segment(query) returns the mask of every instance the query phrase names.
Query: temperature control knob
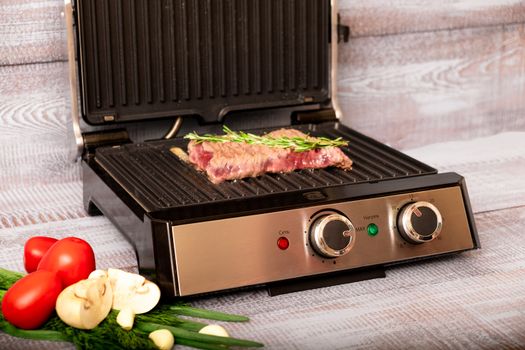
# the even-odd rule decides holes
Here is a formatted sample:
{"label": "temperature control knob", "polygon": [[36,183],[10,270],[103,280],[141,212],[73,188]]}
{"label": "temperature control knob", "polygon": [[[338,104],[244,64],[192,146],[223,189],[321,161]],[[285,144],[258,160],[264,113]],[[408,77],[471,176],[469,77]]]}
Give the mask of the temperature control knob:
{"label": "temperature control knob", "polygon": [[422,243],[431,241],[437,237],[440,233],[442,228],[442,217],[438,209],[433,204],[423,201],[420,201],[411,203],[402,208],[401,212],[399,213],[397,225],[400,233],[405,239],[411,243]]}
{"label": "temperature control knob", "polygon": [[328,258],[334,258],[342,256],[348,253],[352,248],[355,242],[356,231],[351,221],[343,215],[336,213],[331,213],[329,214],[323,214],[316,218],[310,228],[310,242],[314,250],[321,255]]}

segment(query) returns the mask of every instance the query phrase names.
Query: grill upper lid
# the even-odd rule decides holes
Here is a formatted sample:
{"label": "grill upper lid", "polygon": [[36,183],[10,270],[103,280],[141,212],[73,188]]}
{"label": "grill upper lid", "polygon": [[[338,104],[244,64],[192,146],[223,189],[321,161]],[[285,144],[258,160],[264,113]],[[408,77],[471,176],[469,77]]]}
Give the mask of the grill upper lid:
{"label": "grill upper lid", "polygon": [[84,120],[90,124],[144,120],[185,115],[197,115],[205,122],[221,121],[229,111],[295,106],[309,104],[330,105],[331,27],[331,0],[116,0],[112,1],[78,0],[76,17],[82,114]]}

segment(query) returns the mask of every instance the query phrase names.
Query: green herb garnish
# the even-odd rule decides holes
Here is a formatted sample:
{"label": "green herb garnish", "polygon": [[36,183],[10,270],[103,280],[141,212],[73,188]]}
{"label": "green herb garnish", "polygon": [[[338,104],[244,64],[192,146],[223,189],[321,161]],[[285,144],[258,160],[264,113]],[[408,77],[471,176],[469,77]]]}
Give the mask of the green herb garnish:
{"label": "green herb garnish", "polygon": [[0,269],[0,289],[2,290],[6,290],[10,288],[13,284],[24,276],[22,273],[12,271],[1,268]]}
{"label": "green herb garnish", "polygon": [[137,321],[135,327],[147,333],[160,329],[167,329],[171,331],[176,339],[180,338],[205,343],[228,346],[249,347],[263,347],[263,344],[249,340],[239,339],[231,337],[224,337],[212,335],[202,334],[195,332],[185,330],[178,327],[172,327],[170,326],[152,323],[145,323]]}
{"label": "green herb garnish", "polygon": [[224,135],[216,135],[208,134],[200,135],[195,132],[190,133],[184,136],[184,138],[196,141],[197,143],[208,142],[220,142],[218,143],[231,142],[244,143],[254,145],[262,145],[274,148],[292,149],[296,152],[302,152],[329,147],[339,147],[348,145],[348,141],[344,140],[340,137],[336,139],[331,139],[323,137],[313,137],[309,138],[299,137],[289,137],[285,136],[281,137],[275,137],[267,135],[257,135],[240,131],[233,131],[226,126],[223,126]]}
{"label": "green herb garnish", "polygon": [[231,322],[244,322],[249,320],[249,318],[245,316],[239,315],[229,314],[216,311],[209,310],[191,307],[186,305],[179,305],[177,306],[171,306],[168,308],[177,314],[181,315],[213,320]]}
{"label": "green herb garnish", "polygon": [[[248,321],[247,317],[192,307],[185,303],[179,302],[171,305],[161,304],[153,310],[145,314],[136,315],[134,327],[129,331],[123,329],[116,323],[117,311],[112,310],[106,319],[92,330],[82,330],[71,327],[66,324],[55,314],[39,330],[22,330],[12,325],[0,315],[0,330],[10,335],[21,338],[37,340],[58,341],[65,341],[74,343],[80,349],[102,349],[107,350],[120,349],[124,350],[141,349],[156,349],[154,343],[147,338],[150,331],[163,328],[170,330],[175,338],[175,343],[200,349],[219,350],[225,350],[231,346],[240,347],[262,347],[263,344],[248,340],[207,335],[197,332],[207,324],[191,320],[185,319],[179,316],[189,316],[213,320],[235,322],[241,322]],[[8,288],[24,275],[22,274],[0,268],[0,302]]]}

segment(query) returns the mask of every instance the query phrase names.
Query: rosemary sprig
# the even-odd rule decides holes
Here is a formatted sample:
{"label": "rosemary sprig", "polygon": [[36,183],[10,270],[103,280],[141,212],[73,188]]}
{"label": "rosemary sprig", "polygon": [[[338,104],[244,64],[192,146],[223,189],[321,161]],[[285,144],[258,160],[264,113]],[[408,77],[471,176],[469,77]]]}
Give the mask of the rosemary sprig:
{"label": "rosemary sprig", "polygon": [[195,132],[190,133],[184,136],[184,138],[200,143],[205,142],[218,142],[222,143],[227,142],[231,142],[244,143],[254,145],[262,145],[274,148],[292,149],[296,152],[302,152],[329,147],[339,147],[348,145],[348,141],[344,140],[340,137],[336,139],[331,139],[323,137],[310,137],[306,138],[302,137],[289,137],[285,136],[279,137],[275,137],[267,135],[257,135],[240,131],[234,131],[226,126],[223,126],[224,135],[216,135],[208,134],[200,135]]}

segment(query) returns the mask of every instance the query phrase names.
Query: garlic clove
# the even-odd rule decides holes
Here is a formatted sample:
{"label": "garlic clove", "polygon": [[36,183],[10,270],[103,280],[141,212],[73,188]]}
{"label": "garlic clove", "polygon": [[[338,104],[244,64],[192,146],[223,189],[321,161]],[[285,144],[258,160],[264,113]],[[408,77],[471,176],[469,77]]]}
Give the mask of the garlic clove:
{"label": "garlic clove", "polygon": [[127,330],[131,330],[133,326],[135,314],[131,308],[130,307],[126,307],[119,312],[117,316],[116,321],[123,329]]}
{"label": "garlic clove", "polygon": [[229,337],[229,335],[225,328],[219,325],[215,324],[210,324],[200,329],[198,333],[210,335],[225,337]]}
{"label": "garlic clove", "polygon": [[181,148],[175,147],[173,147],[169,150],[173,153],[180,159],[184,162],[186,163],[190,163],[190,159],[188,154],[183,150]]}
{"label": "garlic clove", "polygon": [[159,349],[164,350],[168,350],[172,349],[175,340],[172,333],[168,330],[164,329],[160,329],[154,331],[149,334],[149,337]]}

